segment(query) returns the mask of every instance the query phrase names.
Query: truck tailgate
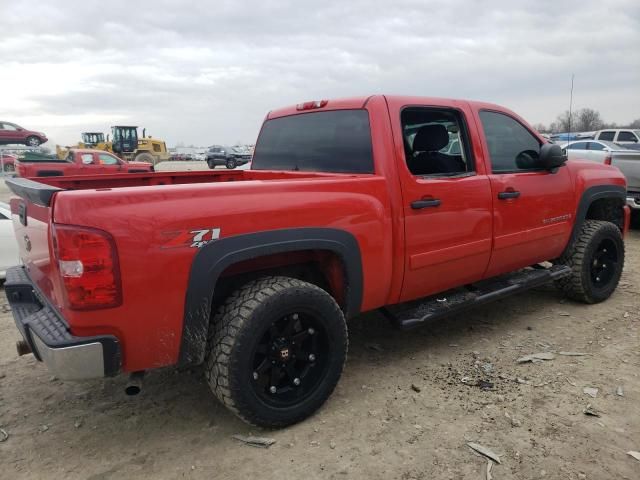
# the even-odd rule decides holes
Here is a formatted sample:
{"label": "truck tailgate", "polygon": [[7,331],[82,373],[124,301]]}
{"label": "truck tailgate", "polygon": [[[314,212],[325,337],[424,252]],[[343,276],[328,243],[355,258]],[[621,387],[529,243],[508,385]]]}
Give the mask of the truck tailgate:
{"label": "truck tailgate", "polygon": [[612,156],[612,165],[620,169],[626,178],[628,191],[635,192],[640,192],[640,151],[636,152],[614,152]]}
{"label": "truck tailgate", "polygon": [[50,230],[52,218],[52,202],[53,196],[60,188],[55,187],[22,178],[12,178],[5,181],[17,198],[13,197],[10,202],[14,229],[19,248],[19,254],[32,281],[36,284],[43,294],[57,306],[63,304],[59,289],[56,285],[57,274],[52,269],[51,253]]}

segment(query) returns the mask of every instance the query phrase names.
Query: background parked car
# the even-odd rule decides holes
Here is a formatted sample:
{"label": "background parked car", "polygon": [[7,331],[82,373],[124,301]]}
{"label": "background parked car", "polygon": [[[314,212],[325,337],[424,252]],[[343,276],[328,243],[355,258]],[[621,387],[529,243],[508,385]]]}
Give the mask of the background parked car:
{"label": "background parked car", "polygon": [[563,151],[570,160],[577,159],[584,159],[594,161],[600,163],[611,164],[612,160],[612,152],[634,153],[629,149],[609,141],[597,140],[581,140],[571,142],[563,146]]}
{"label": "background parked car", "polygon": [[0,145],[17,144],[23,144],[32,147],[36,147],[43,143],[47,143],[48,139],[44,133],[28,130],[14,123],[4,121],[0,121]]}
{"label": "background parked car", "polygon": [[17,241],[14,234],[10,208],[8,204],[0,202],[0,281],[5,279],[7,269],[20,263],[19,258]]}
{"label": "background parked car", "polygon": [[597,140],[608,141],[623,145],[634,150],[640,150],[640,130],[626,129],[609,129],[605,130],[596,131],[593,138]]}
{"label": "background parked car", "polygon": [[223,165],[229,169],[233,169],[237,166],[247,164],[251,159],[251,154],[247,151],[238,147],[210,146],[207,152],[206,159],[209,168],[213,169],[218,165]]}
{"label": "background parked car", "polygon": [[15,163],[17,159],[16,155],[11,154],[7,154],[0,151],[0,173],[4,172],[5,173],[13,173],[15,170]]}

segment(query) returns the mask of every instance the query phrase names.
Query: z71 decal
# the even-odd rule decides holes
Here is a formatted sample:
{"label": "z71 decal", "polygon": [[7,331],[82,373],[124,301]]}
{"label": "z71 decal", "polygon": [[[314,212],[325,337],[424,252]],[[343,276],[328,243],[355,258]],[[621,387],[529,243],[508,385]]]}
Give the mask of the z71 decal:
{"label": "z71 decal", "polygon": [[193,248],[200,248],[220,238],[221,228],[208,228],[206,229],[197,229],[179,232],[173,232],[166,234],[174,237],[163,245],[162,248],[174,248],[187,246]]}

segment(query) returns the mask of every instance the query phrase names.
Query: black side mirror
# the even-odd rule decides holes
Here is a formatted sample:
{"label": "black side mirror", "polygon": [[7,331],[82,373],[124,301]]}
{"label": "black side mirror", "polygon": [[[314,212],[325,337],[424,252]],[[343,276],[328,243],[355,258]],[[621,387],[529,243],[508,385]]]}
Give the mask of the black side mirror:
{"label": "black side mirror", "polygon": [[567,159],[560,146],[556,144],[545,143],[541,147],[537,164],[542,168],[549,170],[554,170],[564,165]]}

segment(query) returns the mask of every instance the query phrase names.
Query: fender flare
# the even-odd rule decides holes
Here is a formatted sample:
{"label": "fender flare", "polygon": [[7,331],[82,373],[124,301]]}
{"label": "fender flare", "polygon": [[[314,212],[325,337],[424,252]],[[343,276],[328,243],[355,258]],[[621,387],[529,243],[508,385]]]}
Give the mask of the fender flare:
{"label": "fender flare", "polygon": [[193,259],[187,289],[178,366],[197,364],[204,362],[214,289],[222,272],[235,263],[272,254],[305,250],[328,250],[337,254],[343,262],[347,282],[345,316],[351,317],[360,313],[363,291],[363,272],[359,244],[353,235],[343,230],[328,228],[294,228],[268,231],[233,236],[214,241],[199,249]]}
{"label": "fender flare", "polygon": [[564,253],[571,249],[577,239],[590,207],[595,201],[605,198],[618,198],[623,206],[626,201],[626,188],[618,185],[598,185],[586,189],[582,194],[577,208],[573,227],[570,238]]}

